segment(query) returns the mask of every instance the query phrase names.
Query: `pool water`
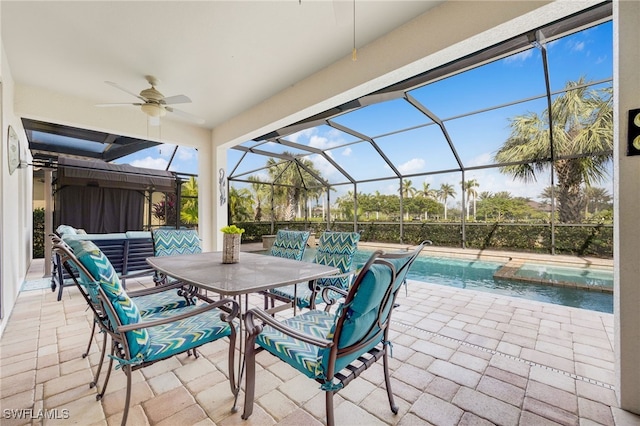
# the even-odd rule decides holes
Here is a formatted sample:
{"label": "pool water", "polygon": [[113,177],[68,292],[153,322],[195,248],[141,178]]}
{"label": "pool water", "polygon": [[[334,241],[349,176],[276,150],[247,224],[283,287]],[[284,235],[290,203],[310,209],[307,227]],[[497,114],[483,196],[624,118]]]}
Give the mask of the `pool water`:
{"label": "pool water", "polygon": [[531,264],[525,263],[516,273],[517,276],[527,278],[537,278],[555,282],[572,282],[596,287],[613,288],[613,273],[609,271],[600,270],[592,268],[588,269],[580,268],[562,267],[538,264]]}
{"label": "pool water", "polygon": [[[420,255],[416,260],[408,274],[408,279],[466,289],[470,289],[532,300],[609,313],[613,313],[613,294],[574,288],[544,285],[494,278],[495,272],[502,267],[504,263],[496,262],[447,258],[442,258]],[[354,259],[354,264],[362,264],[370,257],[371,251],[359,250]],[[571,281],[569,272],[576,275],[575,271],[568,271],[573,268],[551,268],[555,274],[563,272],[563,281]]]}
{"label": "pool water", "polygon": [[[408,279],[413,280],[465,289],[470,289],[532,300],[609,313],[613,313],[613,294],[568,287],[554,286],[516,281],[499,278],[494,278],[495,272],[502,267],[503,263],[497,262],[434,257],[421,254],[413,264],[408,274]],[[354,265],[360,265],[365,263],[374,251],[359,249],[354,258]],[[580,274],[572,270],[572,275],[561,269],[573,269],[548,267],[547,271],[551,271],[556,274],[564,273],[562,281],[572,281],[569,276],[580,278]],[[306,249],[303,260],[312,261],[315,253],[315,249]],[[532,264],[531,270],[535,270],[539,265]]]}

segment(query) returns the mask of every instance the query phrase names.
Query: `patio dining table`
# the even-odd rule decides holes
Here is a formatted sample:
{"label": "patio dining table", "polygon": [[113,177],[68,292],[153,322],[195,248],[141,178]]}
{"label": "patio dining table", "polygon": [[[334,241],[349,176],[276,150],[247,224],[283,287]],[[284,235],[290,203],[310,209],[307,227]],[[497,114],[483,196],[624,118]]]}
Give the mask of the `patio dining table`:
{"label": "patio dining table", "polygon": [[[248,307],[248,295],[254,293],[288,285],[304,283],[339,273],[340,269],[315,263],[295,260],[261,254],[241,252],[239,262],[227,264],[222,263],[222,252],[204,252],[204,253],[169,256],[150,257],[146,259],[151,267],[169,276],[201,289],[213,292],[222,296],[239,298],[240,312],[239,332],[241,337],[239,342],[240,360],[238,367],[238,384],[241,384],[244,367],[244,330],[242,318]],[[245,296],[244,307],[241,299]],[[233,408],[234,412],[238,393]],[[294,309],[297,304],[293,303]]]}

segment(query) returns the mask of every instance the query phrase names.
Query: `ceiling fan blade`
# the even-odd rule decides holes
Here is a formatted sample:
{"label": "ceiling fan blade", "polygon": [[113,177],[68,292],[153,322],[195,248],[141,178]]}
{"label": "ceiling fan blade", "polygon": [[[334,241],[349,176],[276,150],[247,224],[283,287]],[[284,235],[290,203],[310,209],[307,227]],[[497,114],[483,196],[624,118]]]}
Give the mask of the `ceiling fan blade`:
{"label": "ceiling fan blade", "polygon": [[110,85],[124,92],[136,97],[144,102],[146,102],[146,99],[142,97],[138,94],[132,92],[125,88],[114,82],[109,81],[105,81],[105,83]]}
{"label": "ceiling fan blade", "polygon": [[175,96],[165,97],[161,102],[161,103],[166,105],[175,104],[186,103],[190,103],[192,102],[190,98],[185,95],[176,95]]}
{"label": "ceiling fan blade", "polygon": [[185,119],[192,122],[199,124],[204,124],[205,120],[201,118],[180,110],[167,106],[166,105],[165,109],[170,112],[175,114],[175,115]]}
{"label": "ceiling fan blade", "polygon": [[108,107],[127,106],[139,106],[144,105],[141,103],[108,103],[104,104],[97,104],[93,106],[100,107]]}

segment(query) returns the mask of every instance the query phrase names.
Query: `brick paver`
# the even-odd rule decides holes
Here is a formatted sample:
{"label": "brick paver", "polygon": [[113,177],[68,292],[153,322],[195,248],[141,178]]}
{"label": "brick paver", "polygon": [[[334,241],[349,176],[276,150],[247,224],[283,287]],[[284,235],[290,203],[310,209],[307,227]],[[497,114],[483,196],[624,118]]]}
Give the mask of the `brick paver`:
{"label": "brick paver", "polygon": [[[457,425],[462,424],[622,424],[640,421],[640,417],[618,409],[613,384],[612,315],[411,281],[407,297],[402,290],[391,332],[395,356],[390,363],[393,390],[400,414],[394,416],[389,409],[380,362],[334,396],[337,424]],[[119,424],[123,409],[125,378],[120,370],[113,372],[105,398],[98,402],[89,384],[97,367],[102,336],[97,334],[89,358],[82,358],[93,321],[77,290],[65,288],[63,300],[57,303],[56,294],[46,289],[21,292],[0,342],[0,402],[4,416],[2,424],[22,424],[7,417],[7,411],[42,410],[51,414],[68,413],[72,422]],[[258,355],[256,402],[253,415],[247,422],[240,419],[244,394],[240,393],[238,413],[231,413],[232,398],[227,379],[225,341],[201,347],[199,359],[182,355],[134,372],[132,403],[129,416],[130,424],[199,424],[203,425],[324,424],[324,395],[317,384],[265,352]],[[129,280],[128,287],[134,289],[151,283]],[[65,423],[62,418],[44,424]],[[256,296],[254,302],[261,306],[262,299]]]}

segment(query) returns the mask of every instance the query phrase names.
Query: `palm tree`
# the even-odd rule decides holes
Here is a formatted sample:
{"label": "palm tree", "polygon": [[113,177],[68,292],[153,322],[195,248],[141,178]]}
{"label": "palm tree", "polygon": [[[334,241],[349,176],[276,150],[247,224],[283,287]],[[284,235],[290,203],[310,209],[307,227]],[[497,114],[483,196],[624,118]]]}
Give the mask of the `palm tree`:
{"label": "palm tree", "polygon": [[[581,185],[591,186],[593,182],[601,182],[607,174],[607,165],[612,158],[613,128],[612,89],[608,87],[603,89],[587,89],[584,77],[575,82],[568,82],[565,88],[566,92],[554,99],[551,108],[553,122],[554,158],[558,158],[553,165],[558,181],[559,218],[562,223],[578,222],[582,213],[582,208]],[[552,166],[549,128],[548,109],[541,115],[530,113],[510,119],[511,134],[495,155],[495,161],[499,163],[528,162],[501,167],[500,171],[524,182],[536,181],[536,174]]]}
{"label": "palm tree", "polygon": [[306,169],[310,170],[317,176],[321,175],[310,160],[303,158],[297,158],[291,153],[284,151],[283,156],[289,156],[293,159],[289,161],[277,161],[272,158],[267,159],[267,164],[270,180],[277,185],[274,191],[275,196],[281,199],[285,205],[285,211],[284,220],[294,220],[299,204],[303,197],[303,191],[307,198],[317,197],[322,193],[323,189],[318,183],[317,179],[309,173]]}
{"label": "palm tree", "polygon": [[[435,189],[431,189],[430,187],[430,183],[429,183],[425,181],[424,180],[422,189],[417,191],[416,195],[423,198],[428,198],[428,199],[437,197],[437,192]],[[429,219],[428,218],[428,210],[425,210],[425,220]]]}
{"label": "palm tree", "polygon": [[180,213],[181,222],[187,224],[193,225],[198,224],[198,187],[196,179],[192,176],[186,181],[182,185],[181,193],[184,198],[182,198],[182,205]]}
{"label": "palm tree", "polygon": [[452,184],[442,183],[437,193],[438,195],[438,199],[443,203],[444,209],[444,219],[447,220],[447,200],[451,197],[455,197],[456,192]]}
{"label": "palm tree", "polygon": [[597,214],[601,205],[604,204],[610,203],[612,198],[606,189],[599,187],[586,187],[585,190],[585,217],[588,213],[589,202],[593,207],[593,214]]}
{"label": "palm tree", "polygon": [[473,215],[475,221],[476,211],[476,201],[478,194],[476,188],[479,188],[479,182],[475,179],[471,179],[466,181],[461,181],[462,188],[467,198],[466,200],[467,206],[466,205],[467,215],[467,221],[469,218],[469,204],[473,198]]}
{"label": "palm tree", "polygon": [[242,188],[238,189],[233,186],[230,186],[229,191],[229,200],[228,205],[229,211],[230,223],[234,223],[246,221],[251,219],[251,212],[253,204],[253,198],[250,190],[246,188]]}
{"label": "palm tree", "polygon": [[261,180],[258,176],[249,176],[247,179],[251,182],[250,185],[255,197],[256,207],[255,205],[254,221],[261,221],[262,217],[262,202],[266,196],[265,187],[266,183]]}
{"label": "palm tree", "polygon": [[402,180],[401,189],[401,194],[403,198],[409,198],[413,197],[416,193],[418,191],[412,185],[412,181],[408,179],[404,179]]}

